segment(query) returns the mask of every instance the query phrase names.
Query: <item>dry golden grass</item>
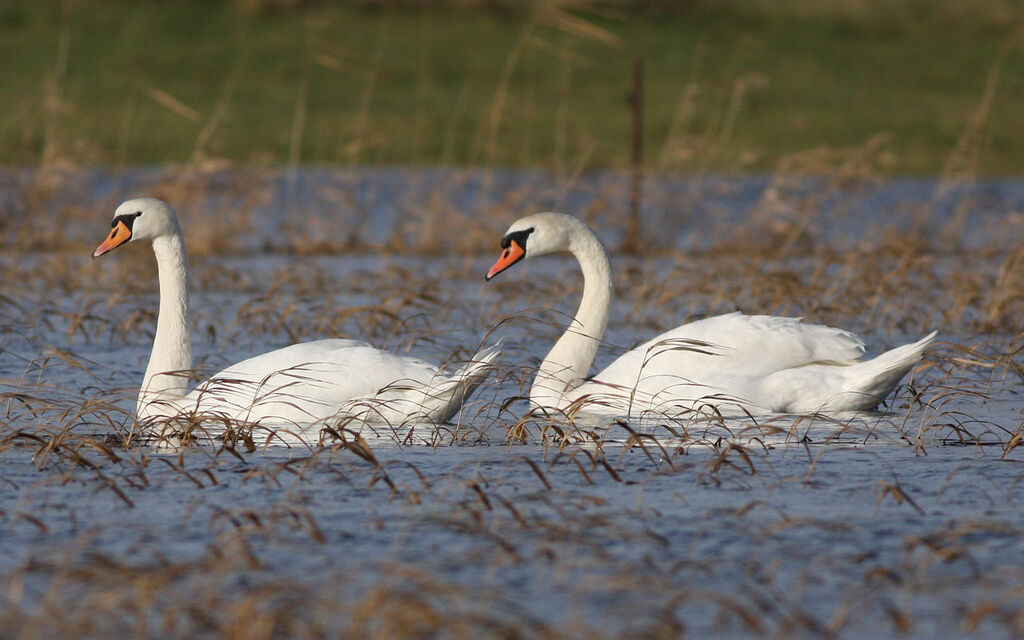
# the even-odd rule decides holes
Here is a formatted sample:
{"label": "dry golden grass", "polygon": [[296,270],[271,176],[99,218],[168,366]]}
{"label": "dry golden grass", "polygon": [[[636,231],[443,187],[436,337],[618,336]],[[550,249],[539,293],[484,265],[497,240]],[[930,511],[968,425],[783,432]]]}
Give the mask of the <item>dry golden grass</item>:
{"label": "dry golden grass", "polygon": [[[421,470],[391,446],[368,443],[361,435],[340,430],[324,445],[281,462],[265,459],[231,438],[206,449],[167,455],[148,447],[122,448],[124,431],[126,415],[103,396],[81,399],[96,392],[34,387],[37,394],[5,393],[0,453],[29,449],[42,479],[79,485],[93,495],[108,493],[129,509],[174,480],[200,504],[215,486],[241,492],[240,481],[293,495],[262,505],[215,510],[209,517],[204,553],[186,558],[161,544],[115,553],[93,550],[99,530],[83,531],[62,554],[35,558],[4,574],[5,601],[0,605],[0,627],[27,637],[45,635],[107,636],[124,635],[259,637],[381,637],[605,637],[608,631],[586,619],[549,620],[532,614],[511,592],[460,583],[410,560],[393,559],[377,566],[360,565],[313,584],[283,570],[268,544],[297,550],[341,544],[336,529],[318,522],[319,503],[295,500],[327,473],[334,479],[332,492],[354,499],[369,492],[384,504],[405,505],[426,520],[416,528],[436,527],[467,543],[456,562],[502,571],[541,559],[556,572],[585,570],[601,576],[570,588],[602,594],[652,594],[663,613],[652,618],[648,610],[628,628],[655,637],[675,637],[687,628],[679,608],[703,607],[714,612],[715,629],[740,634],[840,634],[858,616],[882,614],[874,628],[903,632],[923,623],[908,608],[875,595],[893,586],[925,598],[931,586],[919,577],[939,565],[967,561],[979,535],[1019,536],[1003,523],[981,519],[956,522],[907,537],[903,565],[868,561],[831,617],[813,611],[772,577],[777,568],[750,560],[751,581],[730,595],[676,577],[712,574],[717,566],[713,555],[677,561],[672,566],[623,564],[613,545],[623,542],[667,549],[676,543],[642,527],[653,515],[632,523],[609,512],[605,496],[616,486],[651,482],[664,475],[707,486],[749,491],[763,477],[809,485],[827,481],[813,464],[854,442],[902,437],[919,447],[922,456],[949,437],[961,437],[966,444],[1000,444],[1013,456],[1024,426],[964,424],[963,405],[947,410],[956,397],[994,393],[1009,370],[995,357],[977,361],[978,354],[951,348],[932,357],[950,370],[920,389],[915,382],[898,393],[892,405],[906,404],[881,420],[830,422],[821,417],[791,422],[724,421],[710,413],[639,432],[625,425],[616,433],[559,419],[542,421],[504,412],[483,428],[475,418],[471,442],[501,444],[507,429],[509,448],[500,466],[481,469],[469,458],[463,468]],[[822,536],[842,535],[864,525],[782,515],[767,522],[747,517],[772,507],[754,502],[732,515],[754,546],[794,530],[818,530]],[[1018,597],[997,586],[988,597],[977,597],[957,618],[966,630],[985,625],[1013,633],[1022,630]],[[780,476],[774,468],[781,461],[766,452],[806,441],[808,426],[832,426],[828,441],[816,440],[812,462],[801,477]],[[920,511],[915,490],[881,477],[872,488],[879,508],[891,505]],[[61,527],[48,512],[0,513],[0,521],[33,527],[44,538]],[[375,576],[355,592],[344,582],[352,575]],[[82,360],[63,358],[40,367],[78,366]],[[455,433],[439,433],[438,446],[460,441]],[[811,586],[817,571],[829,573],[828,565],[807,569]],[[512,387],[530,373],[510,371]],[[518,441],[541,442],[540,449],[515,445]],[[581,494],[575,483],[600,490]]]}
{"label": "dry golden grass", "polygon": [[[459,308],[459,289],[478,277],[474,253],[490,253],[505,224],[526,207],[535,196],[523,189],[496,203],[491,212],[471,218],[447,201],[447,182],[433,191],[438,199],[406,217],[415,225],[379,246],[354,239],[334,243],[335,234],[317,229],[317,215],[298,213],[284,218],[271,236],[275,252],[285,252],[253,272],[251,262],[230,260],[252,254],[258,208],[270,202],[274,174],[259,171],[207,172],[189,170],[162,175],[156,193],[175,203],[183,219],[194,273],[195,307],[201,332],[225,345],[245,336],[263,336],[274,343],[328,336],[354,336],[405,350],[437,345],[444,358],[469,356],[473,344],[443,346],[454,330],[475,336],[512,314],[541,318],[549,324],[543,335],[553,338],[565,318],[546,309],[549,300],[573,300],[580,285],[575,276],[502,281],[494,287],[501,294],[472,309]],[[1020,378],[1020,334],[1024,305],[1021,251],[996,248],[984,253],[893,231],[841,253],[819,235],[812,199],[764,196],[801,213],[804,222],[791,222],[759,205],[744,230],[695,251],[660,250],[657,256],[617,259],[618,321],[646,335],[693,318],[741,309],[748,312],[794,315],[867,333],[872,342],[891,343],[936,327],[963,340],[950,345],[939,365],[950,376],[966,368],[984,369],[1003,381]],[[13,251],[5,256],[4,324],[43,327],[69,340],[137,339],[150,332],[155,314],[155,270],[147,251],[123,251],[111,262],[90,265],[84,258],[103,230],[105,213],[77,204],[59,207],[81,184],[43,172],[33,189],[22,190],[29,206],[56,210],[56,217],[32,216],[3,230],[2,242]],[[364,255],[365,264],[347,268],[340,280],[334,263],[300,256],[330,256],[346,250]],[[204,305],[205,295],[229,295],[234,313]],[[1000,344],[985,344],[970,336],[990,336]],[[600,222],[608,226],[612,214],[603,212]],[[231,202],[230,206],[212,207],[210,202]],[[956,350],[982,354],[959,357]]]}
{"label": "dry golden grass", "polygon": [[[647,416],[635,423],[597,424],[580,414],[537,416],[524,407],[536,364],[573,309],[581,285],[573,265],[563,262],[482,288],[482,274],[504,228],[519,215],[563,206],[576,188],[589,196],[579,214],[604,230],[627,230],[625,180],[589,180],[591,147],[558,154],[556,181],[505,186],[502,172],[451,171],[434,183],[410,170],[398,180],[415,195],[386,202],[393,225],[377,234],[374,199],[356,196],[360,189],[387,189],[351,170],[300,197],[302,170],[230,166],[210,146],[233,88],[229,78],[200,132],[187,166],[112,176],[122,186],[98,191],[90,173],[66,169],[79,155],[52,129],[43,170],[0,173],[7,215],[0,222],[0,359],[0,460],[30,460],[35,475],[0,480],[30,497],[0,509],[0,526],[43,542],[0,568],[0,637],[282,637],[680,637],[703,611],[721,634],[837,637],[867,620],[889,636],[929,629],[929,619],[911,605],[949,587],[949,571],[975,591],[948,596],[952,632],[1024,633],[1020,562],[974,565],[983,539],[1019,540],[1020,528],[982,510],[936,523],[912,470],[875,477],[867,490],[877,512],[921,519],[892,551],[864,544],[855,558],[821,552],[794,575],[779,568],[804,549],[757,552],[802,529],[823,540],[844,539],[872,525],[864,519],[834,520],[785,513],[770,497],[795,485],[811,490],[837,482],[827,463],[866,444],[893,443],[921,458],[960,446],[990,463],[1018,464],[1024,442],[1024,413],[1014,404],[1024,386],[1024,250],[998,237],[981,249],[964,243],[966,200],[942,223],[927,205],[908,212],[910,229],[883,226],[853,247],[839,247],[825,235],[824,204],[878,183],[887,163],[887,137],[880,133],[851,148],[818,148],[784,157],[739,226],[689,217],[702,177],[675,201],[646,200],[664,213],[646,231],[651,249],[638,259],[615,254],[617,300],[606,354],[693,318],[731,311],[793,315],[858,331],[878,350],[938,327],[941,340],[875,417],[723,417],[710,405],[680,416]],[[326,337],[352,337],[445,363],[468,358],[489,333],[509,334],[503,364],[453,426],[366,425],[344,419],[301,435],[305,443],[280,454],[273,432],[260,425],[181,418],[146,430],[130,414],[156,314],[155,269],[148,250],[122,251],[98,264],[88,259],[126,185],[171,202],[181,216],[190,253],[199,368],[207,372],[270,345]],[[653,167],[713,166],[762,78],[736,71],[720,78],[726,98],[701,135],[691,134],[699,83],[698,58]],[[76,501],[96,500],[139,512],[168,485],[189,505],[177,530],[193,547],[108,530],[94,520],[84,530],[24,487],[71,487]],[[988,81],[947,162],[935,200],[973,180],[1005,53],[988,68]],[[345,555],[357,536],[396,531],[398,521],[418,533],[441,532],[458,546],[355,560]],[[489,162],[508,156],[497,140],[518,105],[499,87],[472,153]],[[585,608],[546,615],[531,611],[530,591],[551,587],[583,603],[593,596],[617,618],[614,626]],[[668,539],[659,518],[691,500],[714,525],[707,538]],[[442,471],[414,456],[422,447],[499,450],[500,462],[482,463],[467,455]],[[766,483],[771,489],[739,507],[701,507],[699,492],[713,489],[752,494]],[[544,25],[589,38],[605,37],[572,20],[567,3],[536,16]],[[361,506],[358,527],[324,521],[324,508],[348,500]],[[716,552],[719,535],[751,550],[743,566],[729,566]],[[974,468],[956,467],[940,479],[939,497],[956,494]],[[284,565],[309,554],[330,568],[312,580]],[[363,118],[346,153],[355,161],[375,142]],[[1014,503],[1013,486],[985,488],[989,509]],[[307,124],[300,90],[289,137],[295,150]],[[842,579],[840,593],[823,608],[812,603],[820,586]],[[641,489],[668,481],[678,482],[667,502]],[[154,89],[148,97],[191,118],[186,106]],[[674,240],[694,228],[704,241],[684,252]],[[868,21],[873,2],[848,6],[852,21]],[[136,546],[113,549],[98,539],[120,533]],[[217,490],[247,497],[231,507],[217,506]],[[474,184],[487,195],[467,206],[463,193]],[[57,75],[47,89],[52,109],[63,88]],[[728,591],[704,584],[732,570]],[[1010,238],[1021,213],[1001,212]],[[526,566],[509,587],[494,576]],[[368,81],[361,101],[369,106],[375,86]],[[480,567],[469,579],[450,567]],[[818,188],[806,189],[807,174],[819,176]],[[786,466],[799,453],[806,466]]]}
{"label": "dry golden grass", "polygon": [[[671,499],[686,503],[693,488],[748,492],[763,484],[816,488],[836,481],[825,465],[848,450],[884,442],[924,459],[952,446],[1015,465],[1024,444],[1024,414],[1012,407],[1024,383],[1024,253],[997,237],[980,250],[936,229],[926,210],[914,231],[884,229],[852,247],[839,247],[826,236],[821,204],[857,184],[872,184],[875,146],[796,157],[772,181],[741,227],[718,233],[712,221],[663,220],[648,256],[615,256],[617,297],[606,355],[689,319],[732,311],[794,315],[859,331],[877,351],[938,327],[941,340],[874,417],[722,417],[711,404],[686,414],[607,425],[588,420],[582,413],[546,417],[528,412],[524,404],[535,366],[574,308],[581,284],[574,265],[564,260],[484,287],[481,279],[503,230],[513,218],[564,198],[570,187],[520,185],[471,212],[459,204],[461,188],[482,176],[461,171],[425,188],[427,198],[401,202],[400,223],[383,235],[373,233],[373,211],[351,192],[366,182],[354,172],[268,222],[282,176],[276,171],[196,164],[135,179],[175,205],[183,221],[191,258],[199,367],[205,371],[286,342],[347,335],[442,362],[465,359],[492,333],[509,336],[502,365],[453,426],[369,425],[343,420],[323,425],[281,459],[265,426],[183,418],[147,431],[130,413],[156,316],[155,270],[148,250],[123,250],[102,262],[87,259],[116,203],[95,197],[88,176],[49,170],[13,178],[19,215],[0,228],[5,278],[0,288],[0,456],[32,460],[39,483],[70,486],[124,509],[135,509],[170,484],[201,506],[212,492],[261,487],[274,497],[208,513],[199,553],[179,554],[156,545],[116,553],[96,550],[102,529],[79,532],[65,551],[0,568],[6,598],[0,601],[0,635],[303,637],[598,637],[625,633],[674,638],[687,630],[685,611],[712,611],[712,629],[742,635],[840,635],[867,617],[893,635],[929,627],[895,592],[925,598],[946,583],[920,578],[971,562],[978,536],[1018,536],[1013,524],[983,515],[913,529],[899,553],[850,561],[830,557],[803,569],[796,589],[768,556],[752,556],[731,594],[699,584],[722,568],[713,555],[668,553],[681,543],[657,532],[658,515],[621,518],[608,495],[676,479],[684,483]],[[537,614],[498,582],[468,582],[418,558],[384,554],[371,562],[344,565],[316,585],[284,569],[271,547],[296,553],[347,545],[336,524],[323,522],[324,494],[310,497],[328,476],[332,495],[372,505],[368,527],[393,532],[392,517],[452,536],[463,548],[445,561],[496,575],[526,564],[581,601],[623,602],[624,621],[638,594],[648,601],[636,621],[617,628],[569,611],[562,618]],[[1001,572],[970,577],[978,592],[950,614],[960,628],[1024,632],[1020,567],[1007,565]],[[728,513],[729,531],[755,549],[801,529],[826,537],[850,535],[867,525],[778,513],[764,496]],[[929,514],[911,472],[865,486],[876,510]],[[625,230],[622,181],[600,184],[583,215],[604,229]],[[500,450],[501,463],[482,465],[470,457],[440,472],[412,456],[422,447]],[[0,512],[0,524],[31,529],[44,540],[64,529],[47,509],[16,508]],[[802,600],[839,565],[844,569],[844,590],[823,610]],[[707,241],[686,252],[667,240],[703,223]],[[792,173],[813,165],[828,171],[820,189],[808,191]],[[939,496],[958,491],[960,470],[951,469]],[[797,452],[808,461],[796,472],[785,465]],[[1010,487],[990,498],[996,506],[1013,499]]]}

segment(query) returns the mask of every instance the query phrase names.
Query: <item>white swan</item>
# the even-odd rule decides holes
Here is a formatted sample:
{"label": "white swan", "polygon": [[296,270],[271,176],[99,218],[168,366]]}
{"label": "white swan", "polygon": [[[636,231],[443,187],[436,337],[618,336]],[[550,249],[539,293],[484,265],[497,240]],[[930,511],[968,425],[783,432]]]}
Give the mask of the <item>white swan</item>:
{"label": "white swan", "polygon": [[625,353],[592,379],[586,379],[607,324],[612,298],[612,270],[606,249],[588,226],[575,217],[558,213],[538,213],[515,221],[502,240],[503,254],[485,276],[489,280],[522,259],[565,250],[577,257],[585,277],[582,300],[572,323],[541,364],[529,396],[533,406],[563,412],[577,411],[619,415],[639,415],[646,411],[674,413],[707,404],[764,413],[799,413],[873,410],[920,358],[937,333],[862,362],[864,342],[848,331],[827,326],[803,324],[799,318],[752,316],[735,313],[700,320],[672,329]]}
{"label": "white swan", "polygon": [[486,377],[499,351],[500,343],[479,351],[470,363],[450,377],[441,374],[436,367],[420,360],[384,352],[356,340],[327,339],[297,344],[247,359],[224,370],[187,393],[187,372],[192,366],[188,313],[188,269],[184,241],[176,214],[167,204],[153,197],[128,200],[115,209],[110,235],[92,254],[96,258],[129,241],[150,240],[158,263],[160,302],[153,348],[140,391],[136,412],[138,421],[192,414],[263,424],[306,426],[331,418],[355,415],[366,421],[396,425],[409,421],[445,422],[452,417]]}

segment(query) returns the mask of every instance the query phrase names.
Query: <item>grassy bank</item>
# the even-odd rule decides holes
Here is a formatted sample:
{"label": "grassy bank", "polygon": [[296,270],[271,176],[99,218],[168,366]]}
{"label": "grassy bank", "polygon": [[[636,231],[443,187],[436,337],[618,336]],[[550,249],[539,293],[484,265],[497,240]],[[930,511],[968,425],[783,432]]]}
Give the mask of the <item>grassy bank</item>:
{"label": "grassy bank", "polygon": [[684,172],[790,170],[817,172],[849,164],[859,171],[892,174],[1018,174],[1024,167],[1024,128],[1019,126],[1019,105],[1024,103],[1024,69],[1014,3],[985,0],[964,11],[952,4],[880,0],[851,3],[687,3],[684,8],[636,10],[626,5],[573,14],[547,2],[522,11],[385,8],[323,3],[304,10],[264,11],[242,2],[66,2],[6,2],[0,6],[0,87],[0,163],[22,165],[49,163],[132,165],[225,159],[236,163],[285,164],[291,163],[534,166],[569,173],[579,169],[628,166],[630,68],[635,55],[646,58],[646,158],[652,169]]}

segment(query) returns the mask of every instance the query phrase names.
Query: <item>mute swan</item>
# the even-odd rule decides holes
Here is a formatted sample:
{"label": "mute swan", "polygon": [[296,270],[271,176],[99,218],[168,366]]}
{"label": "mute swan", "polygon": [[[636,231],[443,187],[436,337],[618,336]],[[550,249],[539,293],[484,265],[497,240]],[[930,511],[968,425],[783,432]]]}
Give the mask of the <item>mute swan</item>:
{"label": "mute swan", "polygon": [[666,332],[625,353],[590,380],[586,378],[607,325],[612,298],[612,271],[606,248],[584,222],[567,214],[539,213],[516,220],[502,239],[503,254],[486,275],[487,281],[525,258],[561,251],[573,253],[584,271],[583,297],[572,323],[541,364],[530,392],[532,406],[564,412],[572,410],[613,415],[636,415],[648,410],[670,413],[706,404],[739,407],[752,412],[799,413],[873,410],[920,358],[937,333],[862,362],[864,342],[848,331],[827,326],[803,324],[800,319],[733,313],[691,322]]}
{"label": "mute swan", "polygon": [[435,366],[422,361],[381,351],[362,342],[344,339],[327,339],[293,345],[250,358],[221,371],[189,393],[183,372],[192,368],[191,344],[188,317],[188,269],[184,241],[176,214],[167,204],[155,198],[128,199],[115,210],[108,238],[92,253],[95,259],[130,241],[151,240],[158,266],[160,302],[153,347],[138,399],[136,414],[139,421],[191,413],[255,423],[307,425],[330,418],[356,415],[368,421],[398,424],[412,419],[440,423],[449,420],[485,378],[499,353],[500,343],[479,351],[470,363],[450,377],[442,375]]}

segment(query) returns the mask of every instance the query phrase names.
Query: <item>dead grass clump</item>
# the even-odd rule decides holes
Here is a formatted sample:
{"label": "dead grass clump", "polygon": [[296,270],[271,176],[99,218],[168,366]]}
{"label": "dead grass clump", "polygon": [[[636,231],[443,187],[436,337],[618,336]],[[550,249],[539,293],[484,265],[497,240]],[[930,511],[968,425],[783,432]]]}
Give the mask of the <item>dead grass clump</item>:
{"label": "dead grass clump", "polygon": [[1012,254],[1000,265],[994,283],[988,291],[988,298],[984,304],[984,321],[993,331],[1019,321],[1024,315],[1024,247]]}

